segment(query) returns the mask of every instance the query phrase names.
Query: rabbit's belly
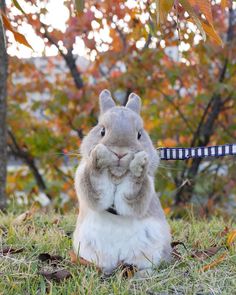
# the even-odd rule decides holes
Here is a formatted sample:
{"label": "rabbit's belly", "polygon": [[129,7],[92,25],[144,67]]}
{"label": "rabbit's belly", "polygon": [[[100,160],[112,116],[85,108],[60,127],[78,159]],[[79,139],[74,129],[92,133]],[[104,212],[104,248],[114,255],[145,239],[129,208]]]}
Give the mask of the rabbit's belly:
{"label": "rabbit's belly", "polygon": [[140,269],[151,267],[155,264],[157,264],[162,260],[167,260],[170,253],[170,240],[171,240],[169,227],[165,220],[161,220],[151,217],[144,219],[137,219],[121,216],[115,216],[105,212],[101,213],[90,211],[85,218],[82,223],[78,223],[74,235],[74,248],[78,255],[89,261],[93,262],[104,270],[110,272],[121,263],[134,264]]}

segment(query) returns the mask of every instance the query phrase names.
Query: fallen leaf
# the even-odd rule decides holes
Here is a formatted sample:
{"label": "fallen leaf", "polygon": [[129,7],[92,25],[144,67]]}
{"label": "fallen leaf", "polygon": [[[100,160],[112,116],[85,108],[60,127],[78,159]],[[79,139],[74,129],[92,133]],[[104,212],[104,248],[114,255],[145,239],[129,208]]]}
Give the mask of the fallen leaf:
{"label": "fallen leaf", "polygon": [[15,249],[10,246],[8,247],[6,247],[2,249],[2,253],[0,253],[1,254],[4,256],[7,255],[11,254],[15,254],[23,252],[25,249],[23,248]]}
{"label": "fallen leaf", "polygon": [[56,263],[54,262],[59,262],[63,260],[63,257],[58,255],[51,255],[48,253],[42,253],[38,255],[38,259],[42,262],[46,262],[48,263],[52,262]]}
{"label": "fallen leaf", "polygon": [[72,263],[77,263],[78,261],[77,257],[74,251],[72,250],[70,250],[69,253],[70,259]]}
{"label": "fallen leaf", "polygon": [[91,262],[90,262],[87,260],[81,257],[78,257],[77,259],[78,263],[84,266],[93,266],[95,265]]}
{"label": "fallen leaf", "polygon": [[167,207],[163,209],[165,214],[167,215],[171,212],[171,208],[169,207]]}
{"label": "fallen leaf", "polygon": [[182,257],[180,253],[176,248],[178,245],[181,245],[186,249],[184,250],[188,251],[184,243],[180,241],[173,241],[171,244],[172,250],[172,254],[171,252],[172,256],[173,256],[178,259],[181,259]]}
{"label": "fallen leaf", "polygon": [[224,261],[227,254],[228,253],[225,253],[223,254],[217,259],[211,263],[208,264],[204,266],[199,270],[201,271],[206,271],[213,268],[219,264]]}
{"label": "fallen leaf", "polygon": [[233,231],[229,232],[226,243],[226,246],[229,248],[231,248],[236,241],[236,230],[231,230]]}
{"label": "fallen leaf", "polygon": [[171,255],[178,259],[181,259],[182,257],[179,251],[178,251],[175,247],[172,251]]}
{"label": "fallen leaf", "polygon": [[71,273],[68,270],[64,269],[60,269],[62,270],[50,271],[40,271],[39,274],[40,274],[46,278],[47,280],[51,281],[53,280],[59,283],[60,282],[64,280],[72,277]]}
{"label": "fallen leaf", "polygon": [[21,214],[13,220],[12,224],[15,225],[20,225],[24,222],[32,217],[32,212],[29,210]]}
{"label": "fallen leaf", "polygon": [[230,230],[228,226],[226,226],[222,232],[221,230],[218,234],[219,237],[223,237],[227,235],[228,234]]}
{"label": "fallen leaf", "polygon": [[[69,254],[71,258],[71,262],[73,263],[77,263],[84,266],[93,267],[99,272],[101,272],[101,269],[93,263],[79,256],[78,258],[72,249],[69,253]],[[73,251],[73,255],[72,253]]]}
{"label": "fallen leaf", "polygon": [[52,222],[52,224],[58,225],[60,223],[60,219],[59,218],[55,218]]}
{"label": "fallen leaf", "polygon": [[127,264],[123,264],[118,268],[121,269],[121,276],[124,278],[131,279],[135,274],[138,270],[138,268],[134,265]]}
{"label": "fallen leaf", "polygon": [[72,237],[73,233],[73,231],[66,231],[65,233],[65,237],[66,236],[70,238]]}
{"label": "fallen leaf", "polygon": [[171,247],[174,248],[179,245],[182,245],[185,249],[186,251],[187,249],[187,248],[183,242],[179,241],[175,241],[171,242]]}
{"label": "fallen leaf", "polygon": [[221,248],[222,247],[212,246],[207,249],[203,250],[196,250],[192,253],[191,257],[196,258],[200,261],[203,261],[208,258],[216,254]]}

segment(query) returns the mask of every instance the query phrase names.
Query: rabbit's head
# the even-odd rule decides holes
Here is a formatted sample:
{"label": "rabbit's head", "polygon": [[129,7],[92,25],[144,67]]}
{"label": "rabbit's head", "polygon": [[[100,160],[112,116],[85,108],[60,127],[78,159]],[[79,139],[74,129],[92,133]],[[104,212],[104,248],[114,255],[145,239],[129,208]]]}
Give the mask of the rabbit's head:
{"label": "rabbit's head", "polygon": [[159,162],[159,158],[155,149],[152,144],[150,137],[144,129],[143,125],[143,121],[140,115],[141,105],[141,101],[140,97],[133,93],[130,94],[126,106],[117,106],[111,96],[110,92],[107,90],[103,90],[99,96],[100,112],[98,123],[88,134],[84,139],[81,146],[81,152],[83,157],[88,157],[97,144],[101,143],[104,145],[120,160],[119,163],[125,162],[125,160],[131,157],[136,153],[140,151],[145,151],[149,157],[149,173],[153,174]]}

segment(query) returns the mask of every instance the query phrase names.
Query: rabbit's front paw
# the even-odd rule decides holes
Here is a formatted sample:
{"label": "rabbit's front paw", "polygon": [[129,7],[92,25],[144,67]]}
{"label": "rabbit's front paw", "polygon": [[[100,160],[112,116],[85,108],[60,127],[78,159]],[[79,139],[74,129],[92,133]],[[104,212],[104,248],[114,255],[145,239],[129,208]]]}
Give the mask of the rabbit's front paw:
{"label": "rabbit's front paw", "polygon": [[132,174],[136,177],[141,177],[146,170],[147,170],[148,162],[148,156],[146,152],[145,151],[141,151],[141,152],[136,153],[133,160],[131,161],[130,166],[130,170]]}
{"label": "rabbit's front paw", "polygon": [[111,157],[110,154],[109,150],[102,144],[98,144],[93,150],[91,154],[93,166],[98,169],[104,168],[108,167],[110,160]]}

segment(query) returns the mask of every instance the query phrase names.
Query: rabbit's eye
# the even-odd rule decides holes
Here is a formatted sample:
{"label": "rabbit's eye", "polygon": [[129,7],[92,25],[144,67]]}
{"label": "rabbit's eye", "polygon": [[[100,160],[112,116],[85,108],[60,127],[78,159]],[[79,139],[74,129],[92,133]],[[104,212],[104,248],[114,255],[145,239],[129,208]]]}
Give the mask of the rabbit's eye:
{"label": "rabbit's eye", "polygon": [[137,136],[138,141],[141,137],[141,131],[139,131],[137,135]]}
{"label": "rabbit's eye", "polygon": [[105,135],[105,127],[103,127],[101,131],[101,136],[104,137]]}

